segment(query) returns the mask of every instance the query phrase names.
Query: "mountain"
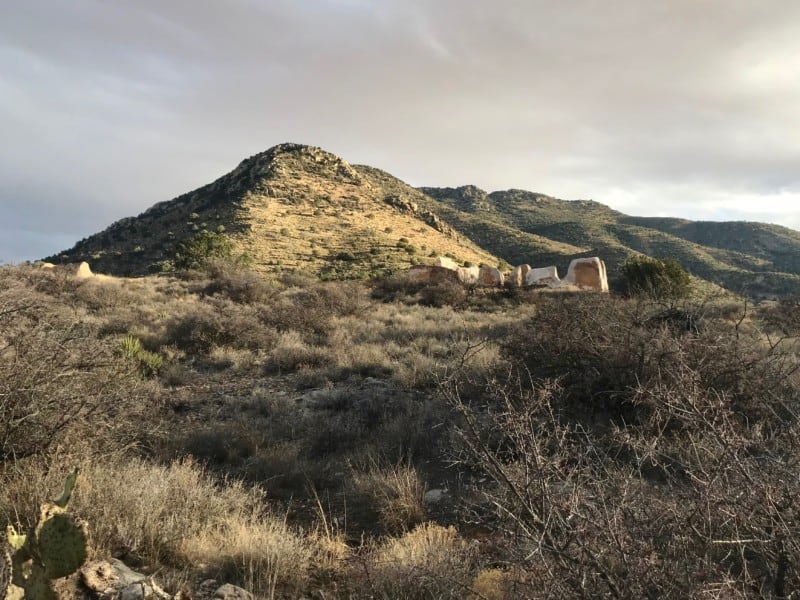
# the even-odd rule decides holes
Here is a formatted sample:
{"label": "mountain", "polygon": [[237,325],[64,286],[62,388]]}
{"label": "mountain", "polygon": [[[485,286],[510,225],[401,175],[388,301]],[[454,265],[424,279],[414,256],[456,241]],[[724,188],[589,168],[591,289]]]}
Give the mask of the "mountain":
{"label": "mountain", "polygon": [[371,169],[353,167],[341,158],[315,147],[296,144],[282,144],[243,160],[235,169],[211,183],[172,200],[156,204],[138,216],[122,219],[103,231],[78,242],[72,249],[47,259],[53,262],[88,261],[97,272],[131,276],[167,270],[182,245],[202,232],[225,236],[231,243],[235,255],[247,256],[255,268],[266,271],[302,270],[330,278],[363,277],[389,273],[436,255],[448,255],[462,262],[498,264],[500,260],[452,228],[433,211],[420,205],[429,199],[419,191],[394,178],[382,175]]}
{"label": "mountain", "polygon": [[[694,275],[735,292],[754,297],[765,297],[800,292],[800,232],[776,225],[747,222],[697,222],[688,220],[629,216],[592,200],[565,201],[541,194],[515,189],[488,193],[473,186],[455,188],[419,188],[435,201],[425,205],[432,207],[458,230],[472,238],[483,247],[512,263],[528,262],[535,266],[565,264],[566,254],[573,256],[600,255],[606,262],[612,279],[625,258],[639,253],[658,258],[674,258]],[[517,235],[512,245],[500,233],[505,227],[528,235]]]}
{"label": "mountain", "polygon": [[678,260],[694,276],[750,297],[768,297],[800,292],[800,232],[783,227],[751,222],[695,222],[686,220],[629,216],[592,200],[565,201],[538,193],[515,189],[488,193],[472,185],[455,188],[413,188],[385,171],[364,165],[354,165],[317,147],[294,144],[281,144],[242,161],[233,171],[194,191],[155,205],[136,217],[125,218],[47,261],[56,262],[88,261],[97,272],[129,276],[169,270],[182,247],[200,234],[225,237],[236,255],[247,256],[255,268],[264,271],[301,270],[328,278],[368,277],[393,272],[437,256],[451,256],[459,262],[567,267],[571,258],[596,255],[605,259],[612,284],[624,260],[639,253]]}

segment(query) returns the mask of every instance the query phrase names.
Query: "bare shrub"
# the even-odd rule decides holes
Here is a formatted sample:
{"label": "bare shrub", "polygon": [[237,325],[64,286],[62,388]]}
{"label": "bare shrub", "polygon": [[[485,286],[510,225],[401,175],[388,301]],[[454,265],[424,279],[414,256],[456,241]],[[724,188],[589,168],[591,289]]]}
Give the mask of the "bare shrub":
{"label": "bare shrub", "polygon": [[463,305],[467,299],[468,294],[466,288],[460,282],[446,281],[440,282],[423,287],[420,292],[420,303],[424,305],[437,307],[450,306],[457,307]]}
{"label": "bare shrub", "polygon": [[228,261],[211,260],[203,267],[210,280],[200,288],[201,293],[208,295],[217,295],[224,296],[237,303],[261,303],[269,301],[277,295],[279,288],[273,283],[269,281],[262,275],[242,265]]}
{"label": "bare shrub", "polygon": [[219,302],[211,306],[200,305],[192,312],[174,317],[167,322],[162,344],[170,344],[190,354],[199,355],[208,355],[215,347],[228,346],[235,348],[254,350],[271,348],[277,339],[275,331],[261,323],[258,312],[233,303]]}
{"label": "bare shrub", "polygon": [[521,597],[766,597],[783,598],[800,585],[800,532],[797,508],[792,500],[800,491],[796,471],[800,468],[797,361],[777,343],[770,343],[746,320],[706,322],[695,332],[652,322],[650,304],[590,298],[540,305],[534,320],[506,346],[506,367],[484,382],[455,377],[441,387],[446,399],[461,415],[458,429],[464,465],[488,477],[493,485],[476,487],[472,517],[503,534],[505,560],[527,570],[528,582],[519,582]]}
{"label": "bare shrub", "polygon": [[778,301],[772,303],[761,309],[760,313],[761,317],[771,331],[776,331],[783,335],[790,336],[800,336],[800,295],[795,295],[782,298]]}
{"label": "bare shrub", "polygon": [[427,284],[411,278],[406,274],[402,274],[375,279],[372,285],[372,297],[387,302],[397,301],[413,297],[421,291]]}
{"label": "bare shrub", "polygon": [[137,366],[118,355],[116,345],[110,340],[98,340],[90,327],[74,320],[68,313],[59,313],[55,309],[28,305],[22,300],[16,308],[4,310],[0,307],[0,325],[5,334],[0,342],[0,459],[11,460],[38,454],[60,444],[111,448],[130,443],[136,434],[128,422],[147,411],[148,403],[143,401],[147,388],[138,375]]}
{"label": "bare shrub", "polygon": [[769,340],[745,318],[747,314],[745,305],[738,321],[705,318],[703,305],[684,304],[679,309],[650,302],[636,302],[598,295],[543,299],[530,323],[509,338],[504,347],[505,355],[535,380],[558,378],[563,388],[564,399],[576,418],[631,423],[641,411],[633,402],[634,392],[640,384],[660,382],[668,385],[684,361],[693,367],[703,387],[726,395],[742,417],[775,423],[800,406],[800,399],[790,380],[800,367],[785,339]]}
{"label": "bare shrub", "polygon": [[325,334],[330,331],[332,318],[356,314],[365,307],[366,299],[365,291],[362,285],[356,282],[325,282],[301,288],[293,288],[283,292],[262,316],[263,320],[280,331],[298,331],[304,333]]}

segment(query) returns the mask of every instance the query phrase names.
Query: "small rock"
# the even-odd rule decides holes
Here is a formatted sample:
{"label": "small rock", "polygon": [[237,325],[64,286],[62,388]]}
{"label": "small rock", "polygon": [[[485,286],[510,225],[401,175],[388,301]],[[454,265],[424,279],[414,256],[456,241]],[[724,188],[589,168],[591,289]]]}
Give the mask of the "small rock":
{"label": "small rock", "polygon": [[140,583],[133,583],[121,589],[117,594],[115,598],[117,600],[145,600],[146,597],[145,592],[145,586]]}
{"label": "small rock", "polygon": [[217,589],[214,595],[214,598],[222,600],[254,600],[254,596],[249,592],[239,587],[229,584],[224,584]]}
{"label": "small rock", "polygon": [[424,495],[423,499],[425,503],[430,504],[434,504],[440,502],[446,494],[446,491],[443,489],[436,488],[427,491]]}

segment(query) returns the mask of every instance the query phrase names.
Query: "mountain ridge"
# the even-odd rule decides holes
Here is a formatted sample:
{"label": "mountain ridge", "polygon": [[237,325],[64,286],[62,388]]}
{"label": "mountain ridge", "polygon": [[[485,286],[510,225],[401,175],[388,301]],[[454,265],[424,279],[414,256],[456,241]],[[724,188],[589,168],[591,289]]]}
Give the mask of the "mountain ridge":
{"label": "mountain ridge", "polygon": [[[560,200],[543,194],[516,189],[488,192],[470,185],[456,188],[419,188],[447,208],[441,212],[450,222],[459,223],[465,230],[474,232],[490,224],[509,226],[545,239],[581,248],[581,255],[598,254],[608,262],[610,274],[627,258],[639,253],[658,258],[674,258],[693,274],[737,293],[758,297],[800,292],[800,232],[781,226],[747,221],[713,222],[630,216],[593,200]],[[523,259],[524,255],[538,248],[520,246],[511,257],[496,239],[483,246],[512,262]]]}
{"label": "mountain ridge", "polygon": [[564,269],[571,258],[598,255],[607,263],[612,284],[623,260],[640,253],[659,258],[674,258],[696,276],[738,293],[760,298],[800,292],[800,233],[784,227],[754,222],[708,222],[627,215],[593,200],[562,200],[545,194],[513,188],[487,192],[475,186],[414,188],[386,171],[366,165],[354,164],[314,146],[284,142],[242,160],[235,168],[205,185],[167,201],[157,203],[135,217],[124,218],[48,260],[52,262],[89,261],[96,271],[119,275],[141,275],[169,269],[182,245],[202,231],[226,237],[237,255],[246,255],[256,269],[264,271],[303,270],[328,278],[370,277],[392,273],[437,256],[449,256],[462,263],[556,265]]}
{"label": "mountain ridge", "polygon": [[278,145],[242,160],[235,168],[210,183],[165,202],[159,202],[137,216],[119,220],[102,231],[78,242],[74,247],[46,260],[53,262],[90,261],[94,270],[114,275],[137,276],[171,269],[171,263],[183,245],[202,232],[226,237],[236,255],[245,256],[255,269],[263,271],[303,270],[329,278],[365,277],[387,274],[408,267],[432,255],[449,255],[460,261],[498,263],[499,259],[460,235],[435,213],[415,202],[425,195],[397,179],[388,189],[368,171],[356,169],[338,156],[313,146],[287,143]]}

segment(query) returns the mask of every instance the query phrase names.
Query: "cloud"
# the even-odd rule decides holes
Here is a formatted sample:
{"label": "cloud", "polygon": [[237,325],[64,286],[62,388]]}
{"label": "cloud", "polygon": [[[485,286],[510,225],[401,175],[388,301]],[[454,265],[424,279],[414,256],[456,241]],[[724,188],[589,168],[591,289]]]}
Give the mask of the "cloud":
{"label": "cloud", "polygon": [[[118,219],[203,184],[232,168],[244,157],[286,140],[319,145],[352,161],[379,166],[417,185],[458,185],[472,182],[487,189],[524,188],[568,198],[592,198],[636,214],[678,213],[688,218],[763,218],[798,227],[794,198],[800,190],[800,140],[793,133],[800,125],[800,4],[786,0],[767,3],[681,0],[659,3],[618,0],[570,2],[504,0],[489,4],[476,0],[270,0],[187,0],[134,2],[11,0],[0,7],[0,181],[13,183],[0,186],[0,257],[48,254],[67,234],[75,240]],[[28,230],[31,248],[9,247],[5,240],[20,238]]]}

